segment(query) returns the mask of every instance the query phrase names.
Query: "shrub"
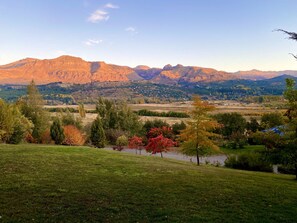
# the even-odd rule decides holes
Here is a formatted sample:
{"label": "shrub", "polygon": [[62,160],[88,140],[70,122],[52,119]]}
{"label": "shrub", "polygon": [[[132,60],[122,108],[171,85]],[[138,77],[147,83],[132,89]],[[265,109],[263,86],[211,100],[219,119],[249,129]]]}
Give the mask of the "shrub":
{"label": "shrub", "polygon": [[63,142],[64,145],[83,145],[85,141],[84,137],[80,131],[76,126],[70,125],[66,125],[68,126],[64,126],[64,132],[65,138]]}
{"label": "shrub", "polygon": [[118,129],[109,129],[105,131],[106,139],[111,145],[115,145],[117,140],[120,136],[124,136],[123,135],[127,137],[130,134],[126,131],[125,131]]}
{"label": "shrub", "polygon": [[125,135],[121,135],[123,136],[118,137],[116,141],[116,145],[119,146],[127,146],[129,142],[128,143],[128,139]]}
{"label": "shrub", "polygon": [[225,162],[225,166],[231,168],[244,170],[259,171],[268,172],[272,172],[272,168],[270,164],[266,161],[260,153],[252,153],[250,154],[241,154],[237,156],[233,155],[228,157],[226,161]]}

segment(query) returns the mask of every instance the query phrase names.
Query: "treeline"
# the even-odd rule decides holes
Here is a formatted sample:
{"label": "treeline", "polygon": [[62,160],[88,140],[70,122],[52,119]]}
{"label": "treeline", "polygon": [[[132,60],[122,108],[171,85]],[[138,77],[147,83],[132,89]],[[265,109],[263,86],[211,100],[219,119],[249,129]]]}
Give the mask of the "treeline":
{"label": "treeline", "polygon": [[[146,109],[142,109],[138,111],[135,111],[133,112],[140,116],[145,116],[164,117],[169,117],[184,118],[188,118],[190,117],[187,113],[183,112],[173,112],[175,111],[161,112],[151,111]],[[66,107],[68,108],[46,108],[47,111],[52,112],[66,112],[68,111],[72,113],[79,113],[79,109],[71,107]],[[99,112],[96,110],[85,110],[85,113],[94,113],[92,114]]]}
{"label": "treeline", "polygon": [[135,112],[139,115],[142,116],[148,116],[165,117],[171,117],[184,118],[188,118],[190,117],[187,113],[181,112],[167,111],[169,112],[161,112],[151,111],[146,109],[142,109],[138,111]]}

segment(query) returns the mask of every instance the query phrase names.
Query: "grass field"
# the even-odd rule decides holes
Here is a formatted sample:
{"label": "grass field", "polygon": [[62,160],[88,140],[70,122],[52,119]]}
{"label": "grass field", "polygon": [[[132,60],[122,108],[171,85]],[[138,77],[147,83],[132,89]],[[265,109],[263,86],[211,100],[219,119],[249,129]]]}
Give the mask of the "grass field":
{"label": "grass field", "polygon": [[166,159],[138,156],[130,154],[84,147],[44,146],[39,145],[0,145],[0,222],[221,222],[296,222],[297,204],[297,183],[292,176],[242,171],[206,166],[198,167],[192,164]]}
{"label": "grass field", "polygon": [[[267,107],[262,104],[251,103],[249,104],[233,101],[223,100],[221,101],[210,101],[211,104],[215,105],[216,109],[212,114],[236,112],[241,114],[249,121],[251,117],[253,117],[259,120],[263,114],[267,113],[276,112],[280,112],[284,113],[286,111],[283,109],[271,108]],[[150,111],[161,112],[167,112],[171,111],[180,112],[189,112],[191,109],[191,101],[187,101],[185,102],[176,102],[165,104],[129,104],[130,108],[134,111],[139,111],[137,110],[145,109]],[[149,120],[160,119],[167,122],[172,125],[173,124],[182,121],[182,120],[186,122],[187,118],[162,117],[146,116],[141,116],[140,118],[144,121]],[[95,119],[97,115],[91,113],[87,113],[85,119],[83,119],[84,124],[87,124],[91,122]],[[65,107],[77,109],[78,105],[56,105],[54,106],[44,106],[47,108],[65,108]],[[95,105],[88,104],[84,106],[86,110],[95,110]]]}

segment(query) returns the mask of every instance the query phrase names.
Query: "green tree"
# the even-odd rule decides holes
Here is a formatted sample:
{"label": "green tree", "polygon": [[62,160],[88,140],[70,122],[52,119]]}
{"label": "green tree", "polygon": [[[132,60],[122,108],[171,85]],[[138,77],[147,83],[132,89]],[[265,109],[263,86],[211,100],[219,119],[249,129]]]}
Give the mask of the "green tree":
{"label": "green tree", "polygon": [[34,125],[33,132],[32,130],[32,135],[36,142],[41,142],[41,138],[43,133],[45,132],[49,125],[49,115],[44,108],[45,103],[35,84],[33,80],[27,88],[27,96],[21,101],[19,103],[21,106],[21,112],[30,120],[31,120]]}
{"label": "green tree", "polygon": [[7,142],[7,141],[13,133],[14,129],[14,118],[12,114],[12,107],[4,101],[2,100],[0,100],[0,136],[1,142]]}
{"label": "green tree", "polygon": [[218,130],[218,133],[220,133],[228,139],[232,136],[231,135],[235,133],[239,134],[244,134],[245,129],[247,124],[245,119],[241,114],[237,113],[233,112],[235,113],[224,113],[215,115],[214,117],[222,126],[223,127]]}
{"label": "green tree", "polygon": [[62,144],[62,143],[64,140],[65,139],[64,130],[62,126],[61,122],[59,118],[56,118],[53,122],[50,128],[50,134],[51,138],[55,141],[55,144]]}
{"label": "green tree", "polygon": [[297,126],[297,90],[295,86],[295,81],[291,79],[287,79],[286,84],[287,88],[284,94],[285,99],[287,99],[288,103],[288,109],[286,113],[287,116],[289,120],[287,127],[283,130],[285,130],[285,137],[286,141],[282,149],[282,153],[284,156],[283,162],[288,165],[293,167],[295,169],[296,181],[297,179]]}
{"label": "green tree", "polygon": [[261,121],[261,126],[263,129],[267,129],[283,125],[285,124],[284,118],[282,114],[278,112],[273,112],[275,113],[267,113],[263,115],[262,114]]}
{"label": "green tree", "polygon": [[14,144],[18,144],[19,143],[23,140],[26,135],[31,133],[34,126],[32,122],[29,120],[23,115],[21,113],[19,109],[16,105],[12,105],[13,107],[12,113],[14,121],[14,128],[13,132],[8,141],[8,143]]}
{"label": "green tree", "polygon": [[91,134],[90,138],[93,145],[99,148],[104,148],[106,140],[105,133],[103,127],[103,126],[100,115],[93,121],[91,128]]}
{"label": "green tree", "polygon": [[102,119],[103,127],[106,130],[110,129],[114,129],[126,131],[130,132],[130,135],[133,135],[137,133],[141,130],[142,126],[140,121],[139,120],[139,116],[132,111],[125,102],[117,102],[101,98],[99,98],[99,99],[96,106],[96,110]]}
{"label": "green tree", "polygon": [[220,127],[219,123],[215,120],[209,116],[209,112],[214,111],[215,107],[203,101],[197,95],[193,99],[193,110],[190,112],[191,120],[187,122],[187,125],[186,129],[182,130],[180,136],[180,140],[183,141],[181,149],[181,153],[188,155],[196,155],[197,159],[197,165],[200,164],[199,160],[199,156],[204,154],[208,149],[217,150],[220,148],[214,143],[213,138],[219,136],[213,132],[213,130]]}
{"label": "green tree", "polygon": [[255,133],[256,132],[259,130],[260,130],[260,125],[256,118],[251,118],[249,122],[247,122],[247,130],[248,130]]}
{"label": "green tree", "polygon": [[82,104],[81,102],[78,107],[78,110],[81,118],[85,118],[86,116],[86,112],[84,106],[83,102]]}
{"label": "green tree", "polygon": [[66,112],[60,114],[61,118],[61,119],[63,126],[72,125],[81,130],[82,128],[82,122],[81,118],[77,117],[75,117],[73,113],[71,113],[69,109],[66,109]]}
{"label": "green tree", "polygon": [[21,114],[17,105],[8,104],[2,100],[0,100],[0,141],[15,144],[19,143],[23,139],[26,134],[31,132],[33,125],[28,119]]}

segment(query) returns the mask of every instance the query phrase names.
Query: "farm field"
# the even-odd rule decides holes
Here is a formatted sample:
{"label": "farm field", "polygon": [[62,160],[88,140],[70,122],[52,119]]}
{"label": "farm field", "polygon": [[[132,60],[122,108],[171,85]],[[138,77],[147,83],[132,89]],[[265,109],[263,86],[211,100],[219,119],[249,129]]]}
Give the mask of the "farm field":
{"label": "farm field", "polygon": [[278,175],[267,173],[251,172],[206,166],[197,166],[193,164],[174,160],[149,157],[85,147],[76,147],[37,145],[2,145],[0,147],[0,178],[0,210],[1,222],[118,222],[262,222],[292,222],[296,221],[297,203],[297,184],[292,175]]}
{"label": "farm field", "polygon": [[[216,106],[216,110],[211,113],[215,114],[222,113],[227,113],[236,112],[242,114],[248,121],[252,117],[259,119],[263,114],[273,112],[285,112],[285,109],[271,108],[260,104],[252,103],[248,104],[235,101],[210,101],[210,103]],[[188,112],[191,108],[191,101],[184,102],[179,102],[164,104],[129,104],[129,105],[133,111],[138,111],[144,109],[151,111],[162,112],[167,112],[171,111],[180,112]],[[173,124],[182,120],[184,121],[188,120],[185,118],[163,117],[144,116],[140,116],[141,120],[145,121],[147,120],[160,119],[165,121],[169,123],[169,124]],[[84,124],[90,123],[95,119],[97,115],[92,113],[87,113],[85,119],[83,120]],[[56,105],[54,106],[44,106],[47,108],[77,108],[77,105]],[[86,104],[85,107],[86,110],[95,110],[95,105],[91,104]]]}

